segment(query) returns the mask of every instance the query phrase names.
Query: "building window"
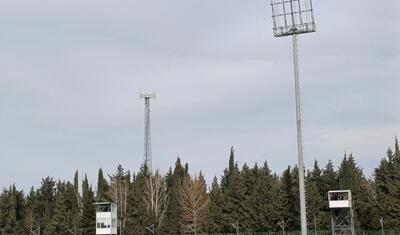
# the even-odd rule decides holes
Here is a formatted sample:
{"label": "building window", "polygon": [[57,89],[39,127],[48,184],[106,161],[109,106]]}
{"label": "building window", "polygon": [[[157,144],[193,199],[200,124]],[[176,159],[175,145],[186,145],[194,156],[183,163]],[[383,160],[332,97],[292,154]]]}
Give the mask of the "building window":
{"label": "building window", "polygon": [[111,220],[108,218],[99,218],[98,220],[97,218],[96,224],[97,226],[96,227],[100,229],[109,228],[111,227]]}

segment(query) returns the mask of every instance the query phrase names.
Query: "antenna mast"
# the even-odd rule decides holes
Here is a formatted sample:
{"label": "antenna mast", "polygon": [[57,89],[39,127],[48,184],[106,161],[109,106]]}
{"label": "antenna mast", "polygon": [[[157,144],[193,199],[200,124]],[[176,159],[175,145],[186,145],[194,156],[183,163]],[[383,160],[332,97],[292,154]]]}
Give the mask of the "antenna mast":
{"label": "antenna mast", "polygon": [[150,171],[152,171],[152,158],[151,143],[151,139],[150,118],[150,101],[151,99],[155,99],[155,93],[141,93],[140,96],[141,99],[144,99],[145,108],[144,131],[144,162],[143,164],[147,166]]}

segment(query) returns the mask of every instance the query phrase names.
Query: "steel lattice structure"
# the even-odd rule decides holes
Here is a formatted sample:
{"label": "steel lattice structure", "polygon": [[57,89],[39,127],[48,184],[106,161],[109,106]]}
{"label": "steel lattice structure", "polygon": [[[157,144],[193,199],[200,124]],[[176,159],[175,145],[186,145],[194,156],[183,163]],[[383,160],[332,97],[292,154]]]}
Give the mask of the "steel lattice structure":
{"label": "steel lattice structure", "polygon": [[331,217],[332,235],[355,235],[354,218],[352,197],[351,190],[335,190],[333,191],[329,191],[328,194],[329,207],[331,212]]}
{"label": "steel lattice structure", "polygon": [[152,170],[152,157],[151,142],[151,138],[150,117],[150,101],[151,99],[155,99],[155,94],[153,93],[141,93],[140,96],[141,99],[144,99],[145,108],[144,123],[144,156],[143,158],[144,162],[143,164],[147,166],[150,171]]}
{"label": "steel lattice structure", "polygon": [[295,34],[300,34],[314,32],[316,31],[316,25],[314,20],[312,4],[311,0],[271,0],[271,4],[273,15],[273,21],[274,25],[273,30],[275,37],[289,36]]}

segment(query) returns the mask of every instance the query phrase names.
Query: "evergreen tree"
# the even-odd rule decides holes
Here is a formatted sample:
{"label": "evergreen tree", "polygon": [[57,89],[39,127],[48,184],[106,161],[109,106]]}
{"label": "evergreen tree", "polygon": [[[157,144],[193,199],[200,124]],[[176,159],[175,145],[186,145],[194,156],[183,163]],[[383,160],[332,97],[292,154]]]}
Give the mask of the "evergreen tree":
{"label": "evergreen tree", "polygon": [[79,193],[78,196],[79,200],[77,198],[75,193],[75,189],[76,190],[74,186],[71,182],[67,182],[65,185],[65,205],[67,209],[67,220],[68,228],[72,228],[80,226],[79,225],[80,215],[81,209],[79,206],[78,200],[80,201],[81,201],[81,197]]}
{"label": "evergreen tree", "polygon": [[109,186],[107,181],[104,177],[103,170],[100,168],[98,172],[97,190],[96,201],[100,202],[109,201],[109,197],[108,197],[107,193],[109,189]]}
{"label": "evergreen tree", "polygon": [[127,216],[126,227],[130,234],[146,234],[147,230],[146,227],[152,226],[152,222],[149,215],[144,198],[145,182],[146,177],[149,177],[149,171],[146,164],[140,169],[138,174],[134,177],[133,186],[129,195]]}
{"label": "evergreen tree", "polygon": [[82,235],[91,235],[95,234],[96,223],[95,220],[95,212],[96,214],[94,203],[94,195],[92,189],[89,185],[89,184],[86,174],[83,182],[82,185],[82,211],[79,226],[79,230],[82,231]]}
{"label": "evergreen tree", "polygon": [[270,170],[266,161],[264,164],[262,168],[258,168],[257,165],[253,168],[253,176],[255,180],[253,188],[253,191],[250,195],[250,200],[252,207],[252,213],[254,217],[255,224],[252,230],[260,232],[263,231],[270,231],[274,230],[276,224],[281,220],[280,216],[279,197],[279,181],[275,179]]}
{"label": "evergreen tree", "polygon": [[326,194],[323,190],[323,183],[322,172],[319,166],[317,161],[315,159],[313,170],[308,172],[306,180],[306,186],[307,214],[309,229],[317,230],[321,229],[324,220],[328,221],[329,218],[322,218],[328,214],[323,214],[324,205],[327,204],[326,199],[327,198]]}
{"label": "evergreen tree", "polygon": [[208,232],[213,233],[218,233],[223,232],[222,227],[223,222],[221,205],[223,204],[223,198],[221,189],[217,179],[217,177],[214,177],[209,194],[210,201],[209,206],[206,225],[207,229]]}
{"label": "evergreen tree", "polygon": [[38,194],[33,187],[30,190],[29,194],[26,196],[25,201],[25,216],[24,223],[27,228],[31,230],[35,229],[38,223],[38,219],[37,221],[38,215],[38,200],[39,202]]}
{"label": "evergreen tree", "polygon": [[237,165],[234,160],[234,151],[232,146],[229,159],[229,165],[228,169],[225,169],[224,174],[221,180],[221,188],[223,196],[222,212],[223,214],[223,230],[227,232],[234,232],[233,223],[239,223],[239,226],[246,225],[247,221],[241,221],[246,217],[244,203],[246,198],[245,193],[244,182]]}
{"label": "evergreen tree", "polygon": [[52,177],[47,177],[43,179],[42,180],[41,187],[39,188],[38,193],[38,213],[37,213],[39,225],[41,229],[41,231],[47,231],[47,225],[51,218],[52,217],[55,204],[55,190],[56,192],[55,184],[56,184]]}
{"label": "evergreen tree", "polygon": [[53,214],[46,228],[45,234],[51,235],[56,234],[63,235],[67,235],[69,234],[68,229],[69,229],[68,224],[68,216],[66,203],[65,196],[65,183],[61,182],[58,182],[57,187],[57,189],[55,205]]}
{"label": "evergreen tree", "polygon": [[23,191],[18,191],[15,185],[11,185],[8,190],[4,189],[0,197],[0,224],[4,230],[4,234],[22,234],[24,230],[23,226],[24,212],[24,196]]}
{"label": "evergreen tree", "polygon": [[181,187],[183,180],[187,175],[188,168],[187,170],[182,166],[180,158],[178,156],[172,176],[167,182],[168,187],[169,186],[168,190],[170,197],[166,220],[165,221],[166,226],[164,232],[172,234],[180,234],[180,225],[181,221],[180,214],[178,199],[178,194],[180,186]]}
{"label": "evergreen tree", "polygon": [[386,157],[382,159],[379,166],[375,170],[376,197],[375,204],[379,208],[379,212],[380,217],[384,219],[385,227],[394,228],[400,228],[400,161],[400,155],[399,146],[397,138],[395,140],[395,151],[389,148],[386,153]]}

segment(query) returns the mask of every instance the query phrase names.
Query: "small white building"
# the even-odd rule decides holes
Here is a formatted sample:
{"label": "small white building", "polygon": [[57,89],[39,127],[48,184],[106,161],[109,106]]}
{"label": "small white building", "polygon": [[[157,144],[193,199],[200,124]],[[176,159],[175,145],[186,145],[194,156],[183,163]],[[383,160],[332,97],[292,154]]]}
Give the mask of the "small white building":
{"label": "small white building", "polygon": [[349,190],[333,190],[335,191],[330,191],[328,192],[329,208],[351,208],[352,206],[352,200],[351,191]]}
{"label": "small white building", "polygon": [[95,203],[96,211],[96,235],[116,235],[118,227],[116,226],[118,225],[117,220],[117,204],[109,202],[102,202],[100,203]]}

